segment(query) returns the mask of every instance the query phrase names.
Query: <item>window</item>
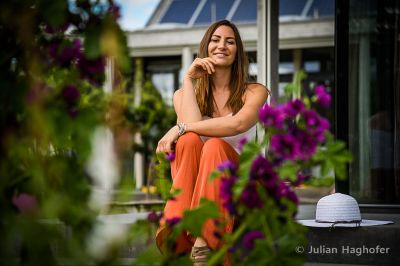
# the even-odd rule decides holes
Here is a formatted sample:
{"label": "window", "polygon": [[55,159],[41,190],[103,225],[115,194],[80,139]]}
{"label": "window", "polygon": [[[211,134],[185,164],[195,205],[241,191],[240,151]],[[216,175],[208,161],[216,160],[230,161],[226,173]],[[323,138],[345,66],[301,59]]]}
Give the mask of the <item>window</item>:
{"label": "window", "polygon": [[[358,0],[338,1],[339,6],[336,44],[338,61],[337,68],[337,112],[338,134],[348,140],[349,147],[355,158],[349,169],[349,179],[347,183],[348,193],[357,198],[360,203],[389,204],[400,203],[400,99],[398,74],[400,61],[399,56],[400,41],[398,37],[400,33],[399,28],[400,14],[395,11],[400,9],[400,1]],[[348,9],[348,13],[341,11]],[[343,30],[345,26],[349,30]]]}

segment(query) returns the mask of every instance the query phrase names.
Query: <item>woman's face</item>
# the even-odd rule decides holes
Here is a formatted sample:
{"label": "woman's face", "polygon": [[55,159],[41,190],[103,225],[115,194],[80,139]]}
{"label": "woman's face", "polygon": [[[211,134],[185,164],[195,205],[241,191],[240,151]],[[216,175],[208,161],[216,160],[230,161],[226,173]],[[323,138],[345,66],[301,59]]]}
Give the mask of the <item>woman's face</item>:
{"label": "woman's face", "polygon": [[235,36],[232,28],[228,26],[222,25],[216,29],[211,37],[210,41],[208,45],[208,56],[216,60],[218,66],[228,66],[232,65],[236,57],[237,48]]}

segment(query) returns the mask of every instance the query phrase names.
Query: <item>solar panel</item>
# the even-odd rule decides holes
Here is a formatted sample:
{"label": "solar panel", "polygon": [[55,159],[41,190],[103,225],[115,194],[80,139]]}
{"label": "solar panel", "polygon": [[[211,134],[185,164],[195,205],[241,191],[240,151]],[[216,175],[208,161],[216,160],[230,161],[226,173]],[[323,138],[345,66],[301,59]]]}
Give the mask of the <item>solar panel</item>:
{"label": "solar panel", "polygon": [[232,21],[237,22],[256,22],[257,18],[257,0],[242,0],[239,5],[237,9],[237,10],[232,18]]}
{"label": "solar panel", "polygon": [[225,19],[234,1],[235,0],[207,0],[207,1],[200,13],[195,22],[195,24],[209,24],[215,21],[222,20],[220,19]]}
{"label": "solar panel", "polygon": [[280,0],[279,3],[279,15],[282,16],[300,16],[302,12],[307,1],[308,0]]}
{"label": "solar panel", "polygon": [[160,21],[159,23],[181,23],[185,24],[188,23],[188,22],[197,6],[199,5],[200,0],[173,0],[171,4]]}
{"label": "solar panel", "polygon": [[307,16],[312,17],[315,15],[313,14],[318,14],[318,16],[334,16],[334,12],[335,4],[334,0],[314,0],[307,15]]}
{"label": "solar panel", "polygon": [[[311,1],[307,0],[280,0],[279,5],[279,16],[301,16],[303,11],[307,12],[306,17],[313,17],[317,14],[319,16],[334,16],[335,0],[315,0]],[[178,23],[187,24],[201,1],[202,0],[172,0],[170,5],[159,23]],[[236,0],[207,0],[194,23],[198,25],[208,24],[226,18],[233,5]],[[231,19],[233,22],[249,22],[254,23],[257,19],[257,0],[241,0],[240,3]]]}

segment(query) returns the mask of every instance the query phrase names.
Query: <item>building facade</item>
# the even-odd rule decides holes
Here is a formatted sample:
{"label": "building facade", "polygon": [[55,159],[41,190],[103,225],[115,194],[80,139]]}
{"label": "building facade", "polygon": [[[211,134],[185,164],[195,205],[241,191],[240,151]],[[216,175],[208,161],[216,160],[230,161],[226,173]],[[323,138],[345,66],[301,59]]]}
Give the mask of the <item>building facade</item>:
{"label": "building facade", "polygon": [[[260,35],[257,16],[261,0],[162,0],[143,29],[127,33],[128,37],[128,44],[133,58],[143,58],[143,67],[148,79],[151,79],[167,101],[171,103],[173,92],[179,87],[182,74],[189,66],[196,55],[199,43],[208,26],[213,22],[222,19],[232,20],[238,27],[242,36],[250,61],[250,75],[255,79],[262,80],[259,76],[259,68],[257,64],[257,53]],[[291,82],[293,73],[297,70],[304,69],[308,74],[307,84],[321,82],[331,85],[334,79],[334,0],[281,0],[279,15],[279,76],[280,83],[279,88],[281,92],[285,84]]]}
{"label": "building facade", "polygon": [[[317,84],[325,84],[332,93],[335,99],[330,116],[336,136],[346,141],[354,157],[354,162],[348,167],[349,176],[348,180],[336,184],[337,191],[353,195],[361,204],[386,206],[398,208],[400,201],[400,162],[399,57],[399,1],[393,0],[382,1],[374,0],[278,0],[161,0],[144,29],[126,33],[132,58],[141,58],[146,79],[151,79],[168,103],[172,104],[172,94],[179,87],[182,75],[196,56],[198,45],[206,29],[212,22],[222,19],[232,20],[239,27],[250,62],[250,75],[261,82],[265,81],[265,70],[261,67],[263,55],[257,52],[270,43],[264,40],[260,28],[278,29],[278,49],[272,50],[278,52],[278,64],[279,86],[271,88],[276,98],[280,96],[285,85],[292,81],[294,72],[303,69],[308,75],[303,84],[305,91]],[[269,21],[260,19],[260,14],[267,17],[275,15],[279,17],[278,25],[265,25]],[[267,13],[259,12],[270,2],[278,4]]]}

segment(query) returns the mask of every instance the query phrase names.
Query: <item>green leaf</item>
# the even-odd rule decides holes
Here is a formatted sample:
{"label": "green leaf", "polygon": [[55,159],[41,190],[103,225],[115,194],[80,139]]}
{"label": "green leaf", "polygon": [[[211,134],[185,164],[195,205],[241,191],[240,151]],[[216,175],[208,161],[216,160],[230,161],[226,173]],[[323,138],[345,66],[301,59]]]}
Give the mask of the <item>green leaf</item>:
{"label": "green leaf", "polygon": [[86,32],[85,31],[84,46],[86,56],[90,59],[94,59],[100,57],[101,55],[100,39],[101,33],[101,29],[98,27],[92,27],[94,26],[88,28]]}
{"label": "green leaf", "polygon": [[257,143],[258,142],[252,141],[250,142],[249,142],[244,145],[242,153],[241,153],[239,158],[240,166],[238,172],[240,177],[248,177],[250,172],[250,170],[252,163],[255,158],[260,152],[262,146]]}
{"label": "green leaf", "polygon": [[219,210],[215,202],[209,201],[203,198],[200,203],[199,207],[195,209],[190,210],[186,210],[183,215],[182,223],[182,227],[186,230],[190,232],[195,236],[201,235],[203,225],[207,219],[220,217]]}
{"label": "green leaf", "polygon": [[209,177],[209,181],[210,179],[211,181],[216,179],[221,176],[221,172],[217,170],[216,170],[212,172]]}
{"label": "green leaf", "polygon": [[165,265],[162,263],[164,260],[164,258],[155,245],[153,246],[152,246],[147,249],[139,254],[135,259],[135,264],[133,265],[152,265],[156,266],[161,265]]}
{"label": "green leaf", "polygon": [[278,170],[278,174],[281,179],[284,179],[289,178],[289,180],[294,181],[297,179],[297,173],[300,169],[300,165],[292,161],[287,160],[287,161],[284,162]]}

